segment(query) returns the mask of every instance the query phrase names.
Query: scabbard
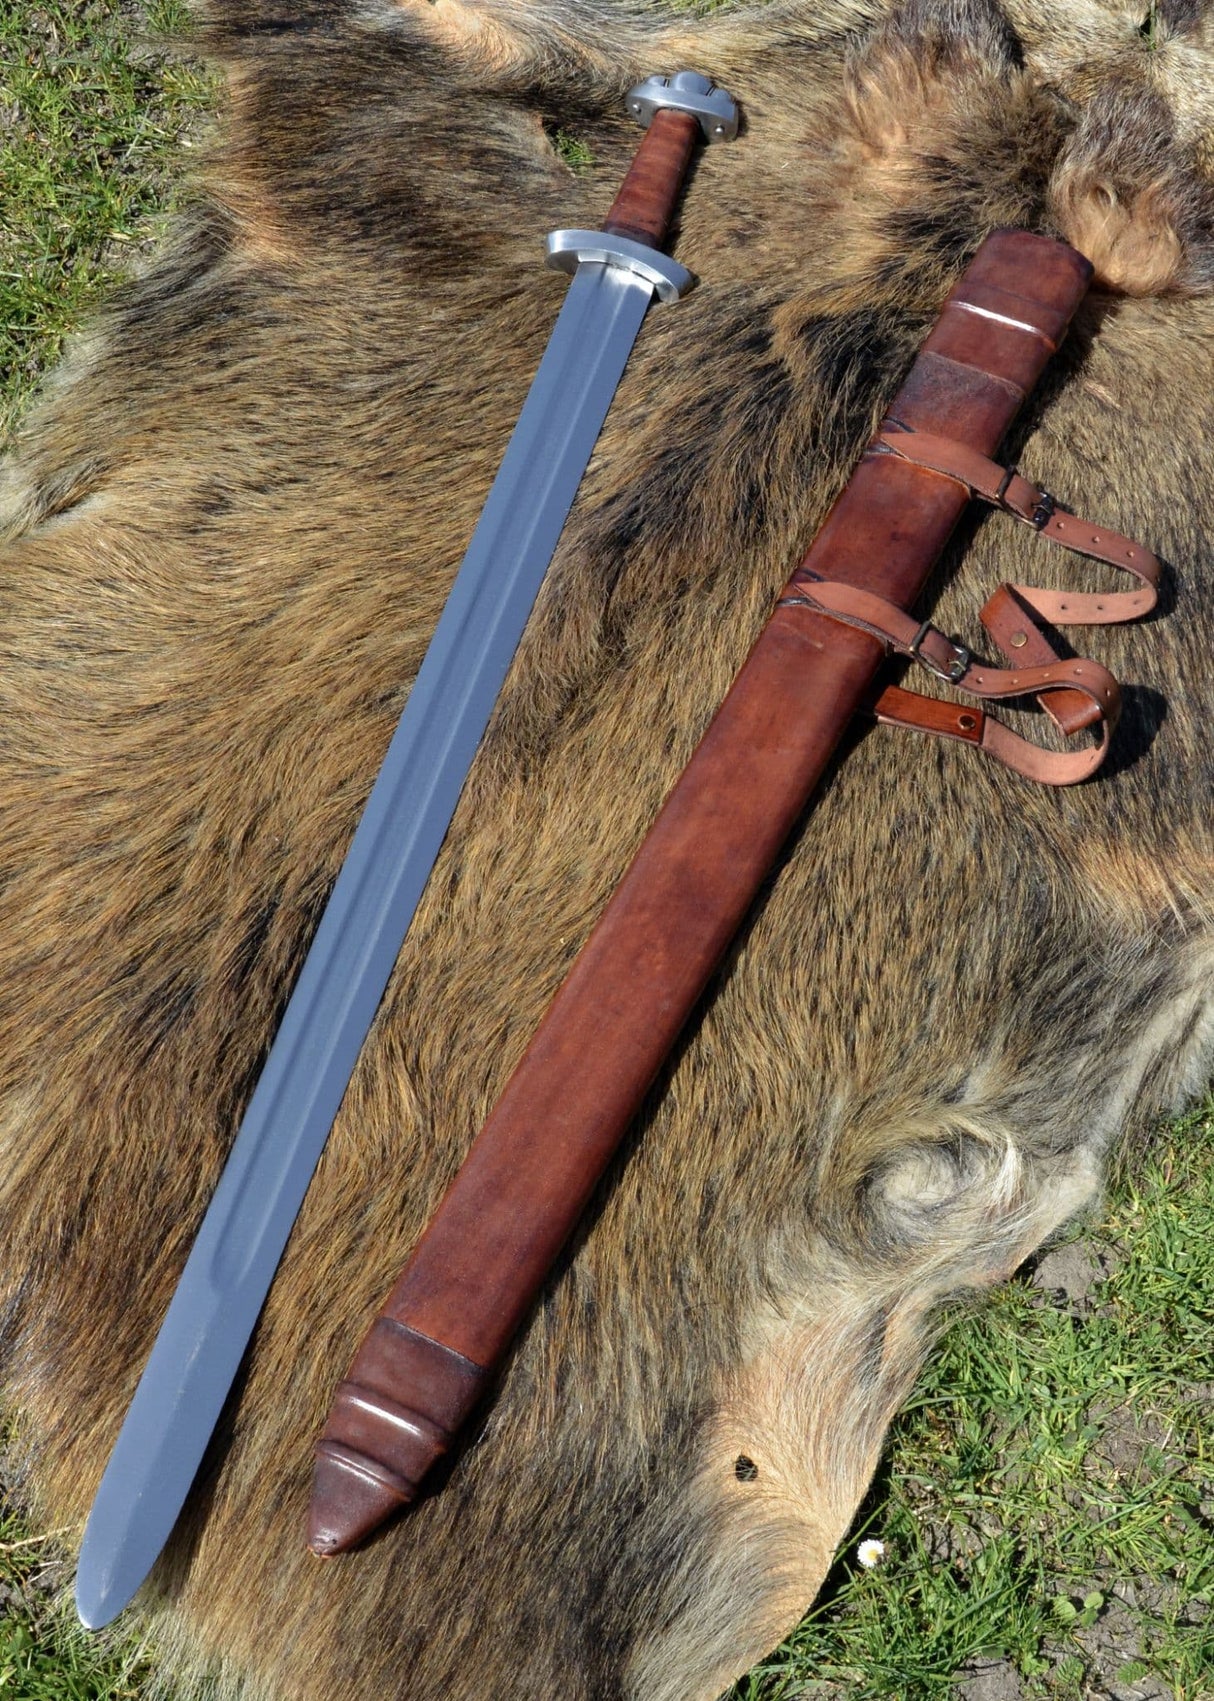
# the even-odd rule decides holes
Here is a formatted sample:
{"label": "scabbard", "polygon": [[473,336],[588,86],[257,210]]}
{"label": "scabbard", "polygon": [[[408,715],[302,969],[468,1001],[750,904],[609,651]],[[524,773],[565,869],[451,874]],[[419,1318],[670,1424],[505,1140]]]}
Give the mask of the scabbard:
{"label": "scabbard", "polygon": [[[857,710],[887,652],[879,637],[786,602],[776,607],[721,707],[579,955],[341,1384],[318,1449],[308,1544],[318,1553],[336,1553],[364,1539],[388,1514],[407,1504],[481,1396]],[[951,293],[882,424],[960,440],[990,457],[1064,335],[1092,271],[1074,249],[1023,231],[999,231],[989,236]],[[969,498],[956,480],[890,455],[865,455],[830,512],[800,568],[825,579],[860,586],[906,609],[918,598]]]}

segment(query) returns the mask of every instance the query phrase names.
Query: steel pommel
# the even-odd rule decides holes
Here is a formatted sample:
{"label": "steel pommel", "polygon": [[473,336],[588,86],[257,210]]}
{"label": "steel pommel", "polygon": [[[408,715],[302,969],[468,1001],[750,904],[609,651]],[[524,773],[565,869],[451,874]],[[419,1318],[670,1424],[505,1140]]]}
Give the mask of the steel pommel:
{"label": "steel pommel", "polygon": [[602,263],[632,272],[649,284],[662,302],[678,300],[691,286],[694,280],[692,273],[658,249],[603,230],[583,229],[560,229],[550,233],[546,240],[546,262],[549,266],[573,274],[581,263]]}
{"label": "steel pommel", "polygon": [[731,140],[737,135],[738,113],[735,103],[724,90],[715,86],[709,78],[693,71],[680,71],[670,78],[654,75],[630,90],[627,97],[628,110],[644,128],[648,128],[657,112],[663,110],[679,111],[692,115],[699,121],[705,140],[709,143]]}

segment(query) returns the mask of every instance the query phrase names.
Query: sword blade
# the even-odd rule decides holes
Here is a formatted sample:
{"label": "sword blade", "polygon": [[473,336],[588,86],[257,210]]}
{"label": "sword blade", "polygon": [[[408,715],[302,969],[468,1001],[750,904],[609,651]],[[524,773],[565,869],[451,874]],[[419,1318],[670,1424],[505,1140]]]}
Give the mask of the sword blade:
{"label": "sword blade", "polygon": [[172,1531],[239,1368],[289,1235],[415,911],[652,295],[651,284],[620,267],[583,263],[575,276],[318,928],[100,1484],[85,1532],[75,1587],[78,1613],[90,1629],[108,1623],[137,1591]]}

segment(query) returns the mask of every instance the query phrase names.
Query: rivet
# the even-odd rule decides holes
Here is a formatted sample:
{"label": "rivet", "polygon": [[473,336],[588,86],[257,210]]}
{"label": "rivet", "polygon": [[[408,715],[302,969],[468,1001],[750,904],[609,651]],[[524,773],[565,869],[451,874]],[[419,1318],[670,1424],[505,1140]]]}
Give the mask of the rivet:
{"label": "rivet", "polygon": [[1018,631],[1011,635],[1009,641],[1010,646],[1018,648],[1024,646],[1027,642],[1027,633],[1023,631]]}
{"label": "rivet", "polygon": [[971,730],[976,726],[976,720],[973,715],[966,713],[958,716],[958,724],[961,729],[966,731]]}

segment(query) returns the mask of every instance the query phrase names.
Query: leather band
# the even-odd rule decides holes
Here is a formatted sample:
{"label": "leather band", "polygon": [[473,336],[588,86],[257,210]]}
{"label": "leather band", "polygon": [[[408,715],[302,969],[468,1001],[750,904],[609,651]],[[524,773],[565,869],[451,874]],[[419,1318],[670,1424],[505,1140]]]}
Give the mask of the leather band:
{"label": "leather band", "polygon": [[659,249],[664,243],[700,129],[699,121],[689,113],[665,108],[655,113],[601,229]]}

